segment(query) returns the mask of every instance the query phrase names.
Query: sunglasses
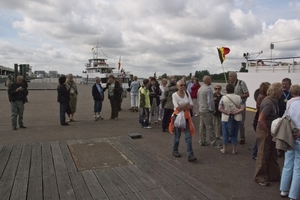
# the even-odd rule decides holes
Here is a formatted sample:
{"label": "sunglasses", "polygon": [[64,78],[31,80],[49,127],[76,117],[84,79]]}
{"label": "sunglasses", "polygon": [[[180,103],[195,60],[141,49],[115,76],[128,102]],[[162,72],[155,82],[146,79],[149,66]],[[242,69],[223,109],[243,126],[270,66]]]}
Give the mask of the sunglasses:
{"label": "sunglasses", "polygon": [[221,90],[221,88],[213,88],[216,90]]}
{"label": "sunglasses", "polygon": [[183,87],[187,86],[184,84],[179,85],[182,87],[185,86]]}

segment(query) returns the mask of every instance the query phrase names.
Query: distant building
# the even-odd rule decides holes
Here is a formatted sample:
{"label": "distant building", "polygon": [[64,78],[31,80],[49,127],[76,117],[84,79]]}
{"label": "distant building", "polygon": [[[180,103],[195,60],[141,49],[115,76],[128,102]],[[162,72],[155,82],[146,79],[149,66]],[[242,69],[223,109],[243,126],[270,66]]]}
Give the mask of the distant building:
{"label": "distant building", "polygon": [[14,74],[14,69],[2,66],[1,64],[0,67],[0,76],[5,76]]}
{"label": "distant building", "polygon": [[58,78],[59,76],[58,72],[56,71],[49,71],[49,77],[52,78]]}

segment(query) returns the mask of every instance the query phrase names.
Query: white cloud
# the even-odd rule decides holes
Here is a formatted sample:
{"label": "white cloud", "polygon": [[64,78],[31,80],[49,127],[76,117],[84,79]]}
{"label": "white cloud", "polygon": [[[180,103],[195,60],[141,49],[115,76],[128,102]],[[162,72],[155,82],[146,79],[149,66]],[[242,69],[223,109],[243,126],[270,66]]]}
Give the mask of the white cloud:
{"label": "white cloud", "polygon": [[[122,67],[141,77],[147,77],[157,71],[158,76],[164,73],[171,74],[188,74],[197,70],[207,69],[212,73],[221,72],[220,64],[217,53],[216,48],[222,46],[227,46],[232,49],[224,64],[225,68],[238,70],[243,59],[241,54],[249,52],[265,51],[264,56],[268,56],[270,42],[283,40],[298,37],[300,23],[299,19],[300,3],[292,1],[284,7],[277,7],[278,10],[293,8],[287,15],[281,14],[287,12],[281,12],[277,15],[265,11],[269,9],[257,1],[247,1],[229,0],[220,2],[219,0],[204,1],[190,0],[185,1],[177,0],[168,0],[164,1],[158,0],[149,1],[143,0],[97,0],[77,1],[71,0],[33,1],[4,0],[0,2],[1,9],[12,13],[10,23],[13,28],[6,27],[6,31],[10,29],[15,35],[12,39],[5,35],[0,35],[0,43],[4,48],[0,49],[0,64],[10,67],[16,62],[21,63],[28,62],[33,66],[33,70],[51,69],[64,73],[80,74],[84,69],[84,65],[92,55],[91,48],[98,43],[109,58],[109,62],[117,63],[118,58],[122,55]],[[299,45],[287,42],[275,44],[274,54],[292,53]]]}

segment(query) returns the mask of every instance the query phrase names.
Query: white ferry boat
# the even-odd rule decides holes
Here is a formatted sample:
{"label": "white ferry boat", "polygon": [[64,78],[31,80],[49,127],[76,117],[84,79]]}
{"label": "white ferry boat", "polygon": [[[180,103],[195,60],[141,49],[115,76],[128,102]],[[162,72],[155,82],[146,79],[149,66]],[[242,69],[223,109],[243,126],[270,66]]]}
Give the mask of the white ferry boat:
{"label": "white ferry boat", "polygon": [[108,58],[100,58],[99,56],[99,52],[100,46],[96,46],[92,48],[93,56],[93,58],[88,60],[88,63],[85,64],[85,69],[82,73],[82,84],[92,84],[95,82],[95,78],[98,77],[101,79],[102,86],[105,87],[108,80],[108,76],[112,74],[116,79],[117,80],[122,81],[124,89],[125,88],[127,88],[130,75],[130,71],[126,71],[122,68],[120,71],[120,60],[119,60],[117,72],[116,69],[115,64],[109,64],[106,62]]}
{"label": "white ferry boat", "polygon": [[238,79],[245,81],[247,85],[249,91],[250,97],[247,99],[246,106],[252,108],[256,108],[256,103],[255,99],[257,96],[258,91],[257,91],[259,87],[262,82],[270,82],[271,84],[275,82],[281,82],[285,78],[290,78],[293,85],[294,84],[300,84],[300,56],[293,57],[287,57],[267,59],[257,59],[247,60],[246,66],[247,72],[238,72]]}

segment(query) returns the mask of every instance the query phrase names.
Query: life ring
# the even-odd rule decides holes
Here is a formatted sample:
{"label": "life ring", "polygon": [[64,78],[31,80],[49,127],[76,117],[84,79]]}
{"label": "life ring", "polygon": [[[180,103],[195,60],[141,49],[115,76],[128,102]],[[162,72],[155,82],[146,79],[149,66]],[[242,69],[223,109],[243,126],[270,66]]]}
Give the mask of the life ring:
{"label": "life ring", "polygon": [[262,60],[258,60],[257,63],[258,66],[260,62],[262,66],[264,66],[264,62]]}

